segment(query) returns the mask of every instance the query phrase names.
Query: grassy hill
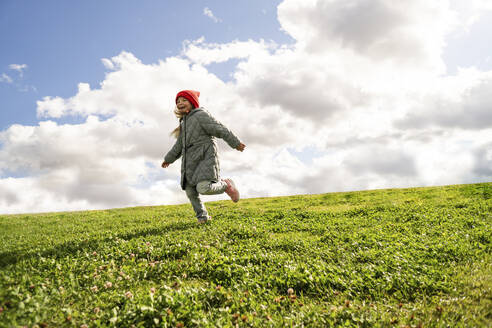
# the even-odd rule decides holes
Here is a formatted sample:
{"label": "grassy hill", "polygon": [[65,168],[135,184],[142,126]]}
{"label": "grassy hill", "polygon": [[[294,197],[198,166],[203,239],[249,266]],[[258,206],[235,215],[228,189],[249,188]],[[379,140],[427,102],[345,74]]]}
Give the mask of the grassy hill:
{"label": "grassy hill", "polygon": [[111,210],[29,215],[0,215],[0,327],[90,327],[97,326],[142,327],[218,327],[222,326],[257,327],[297,326],[317,327],[338,326],[370,327],[492,327],[492,183],[424,188],[383,190],[272,198],[245,199],[236,204],[226,201],[207,203],[214,221],[198,226],[189,205],[128,208]]}

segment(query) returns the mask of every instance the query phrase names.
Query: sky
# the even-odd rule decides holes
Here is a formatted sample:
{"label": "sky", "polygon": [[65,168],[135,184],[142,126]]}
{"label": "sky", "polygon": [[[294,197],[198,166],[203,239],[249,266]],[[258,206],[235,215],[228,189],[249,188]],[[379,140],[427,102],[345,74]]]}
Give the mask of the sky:
{"label": "sky", "polygon": [[[178,124],[173,112],[175,94],[182,89],[200,90],[200,104],[238,136],[247,147],[243,153],[230,149],[224,141],[218,140],[222,176],[233,178],[243,198],[374,189],[429,186],[492,181],[492,0],[393,1],[389,0],[305,0],[169,1],[147,0],[67,1],[1,0],[0,13],[0,214],[98,209],[133,206],[187,203],[186,195],[179,187],[180,161],[163,170],[159,165],[175,141],[169,134]],[[227,199],[226,195],[204,196],[205,201]]]}

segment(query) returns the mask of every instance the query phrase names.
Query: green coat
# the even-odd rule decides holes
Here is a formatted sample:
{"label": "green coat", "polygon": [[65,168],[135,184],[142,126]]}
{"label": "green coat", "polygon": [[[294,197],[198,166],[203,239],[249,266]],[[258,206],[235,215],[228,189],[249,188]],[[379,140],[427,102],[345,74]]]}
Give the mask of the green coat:
{"label": "green coat", "polygon": [[236,148],[240,145],[240,141],[232,132],[219,122],[207,111],[203,108],[195,108],[180,120],[181,132],[174,145],[164,158],[165,162],[172,163],[182,156],[181,169],[181,186],[184,191],[186,184],[194,186],[198,184],[198,182],[206,180],[211,181],[219,181],[220,173],[220,168],[217,149],[216,137],[225,140],[230,147]]}

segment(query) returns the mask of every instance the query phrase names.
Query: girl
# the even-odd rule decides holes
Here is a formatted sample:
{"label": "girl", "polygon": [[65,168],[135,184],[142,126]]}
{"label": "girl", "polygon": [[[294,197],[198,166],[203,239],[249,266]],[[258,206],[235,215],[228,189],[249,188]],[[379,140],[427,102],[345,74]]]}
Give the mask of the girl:
{"label": "girl", "polygon": [[205,223],[211,219],[198,194],[207,195],[220,194],[226,192],[235,203],[239,200],[239,193],[231,179],[220,179],[220,170],[215,137],[224,139],[230,147],[242,152],[246,148],[232,132],[210,115],[204,108],[200,108],[198,99],[200,92],[192,90],[182,90],[176,96],[176,108],[174,112],[179,119],[180,124],[172,133],[177,139],[175,144],[165,157],[161,167],[166,168],[182,155],[181,170],[181,187],[186,193],[192,205],[199,223]]}

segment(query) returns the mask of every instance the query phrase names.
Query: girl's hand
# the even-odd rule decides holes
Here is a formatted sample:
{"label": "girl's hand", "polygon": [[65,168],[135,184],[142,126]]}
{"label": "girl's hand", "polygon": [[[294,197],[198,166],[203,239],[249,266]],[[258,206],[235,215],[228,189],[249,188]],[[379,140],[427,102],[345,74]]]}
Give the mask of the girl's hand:
{"label": "girl's hand", "polygon": [[171,164],[164,161],[161,166],[163,167],[161,168],[166,168]]}
{"label": "girl's hand", "polygon": [[239,143],[241,144],[235,149],[242,152],[245,148],[246,147],[243,143]]}

